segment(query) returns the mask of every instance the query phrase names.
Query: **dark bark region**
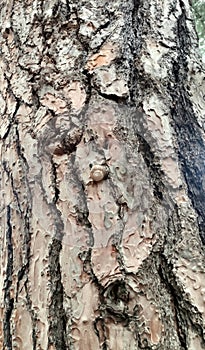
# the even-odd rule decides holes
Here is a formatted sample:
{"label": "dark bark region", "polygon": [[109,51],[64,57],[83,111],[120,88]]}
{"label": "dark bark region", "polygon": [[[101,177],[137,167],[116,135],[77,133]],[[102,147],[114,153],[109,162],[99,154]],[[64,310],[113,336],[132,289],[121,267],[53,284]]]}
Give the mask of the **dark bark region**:
{"label": "dark bark region", "polygon": [[60,349],[64,350],[68,348],[66,338],[66,322],[67,322],[65,313],[63,305],[63,286],[61,282],[61,274],[60,269],[59,256],[61,248],[61,241],[54,239],[49,253],[50,259],[50,280],[52,293],[51,298],[51,303],[49,307],[50,328],[49,331],[49,344],[55,344],[56,349]]}
{"label": "dark bark region", "polygon": [[173,76],[175,79],[174,86],[169,86],[169,90],[173,100],[173,104],[172,115],[174,123],[173,126],[176,132],[179,149],[179,157],[189,191],[189,195],[192,201],[193,205],[199,216],[198,220],[201,238],[204,245],[205,241],[205,198],[203,181],[205,168],[205,158],[204,154],[205,144],[201,129],[197,123],[195,114],[189,96],[189,92],[187,84],[188,67],[187,58],[190,54],[191,43],[190,40],[189,31],[186,25],[186,11],[183,2],[181,2],[182,13],[178,21],[178,39],[179,37],[177,48],[178,54],[177,59],[173,64]]}
{"label": "dark bark region", "polygon": [[5,292],[4,301],[5,299],[5,307],[4,326],[5,344],[9,350],[12,350],[12,344],[11,325],[10,320],[13,308],[14,303],[14,299],[11,294],[12,279],[13,269],[13,257],[12,236],[11,215],[11,209],[8,205],[7,210],[7,231],[6,235],[7,245],[7,266],[6,277],[4,286]]}

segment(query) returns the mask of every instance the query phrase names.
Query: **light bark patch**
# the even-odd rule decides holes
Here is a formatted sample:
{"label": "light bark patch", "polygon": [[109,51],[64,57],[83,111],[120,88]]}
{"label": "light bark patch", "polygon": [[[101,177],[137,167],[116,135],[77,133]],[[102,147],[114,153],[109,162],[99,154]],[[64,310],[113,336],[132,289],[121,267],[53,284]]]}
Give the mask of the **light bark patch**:
{"label": "light bark patch", "polygon": [[[17,308],[14,312],[13,320],[16,325],[16,328],[14,337],[15,349],[22,350],[31,349],[33,344],[32,337],[32,326],[31,317],[28,310],[26,308],[26,302],[24,302],[21,297],[21,305],[19,302],[18,306],[18,310]],[[26,333],[26,338],[25,336]]]}
{"label": "light bark patch", "polygon": [[64,88],[64,93],[66,98],[70,99],[71,103],[71,108],[75,110],[76,111],[80,111],[83,107],[85,103],[86,99],[86,93],[84,89],[82,87],[79,81],[73,81],[69,86]]}
{"label": "light bark patch", "polygon": [[139,304],[140,304],[142,308],[140,314],[140,319],[144,324],[144,331],[142,335],[142,339],[146,339],[151,345],[158,344],[160,340],[162,335],[163,327],[162,322],[161,322],[159,313],[156,308],[151,302],[150,300],[143,296],[139,296]]}
{"label": "light bark patch", "polygon": [[102,66],[106,66],[110,64],[116,57],[117,53],[117,46],[110,43],[108,43],[103,46],[99,52],[93,55],[89,58],[87,63],[85,67],[88,71],[93,71],[93,70]]}

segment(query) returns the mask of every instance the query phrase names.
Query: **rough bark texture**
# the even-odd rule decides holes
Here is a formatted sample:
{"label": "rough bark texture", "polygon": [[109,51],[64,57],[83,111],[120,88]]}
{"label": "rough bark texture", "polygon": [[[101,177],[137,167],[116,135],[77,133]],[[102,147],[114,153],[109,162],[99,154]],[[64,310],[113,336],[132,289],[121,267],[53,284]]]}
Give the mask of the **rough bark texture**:
{"label": "rough bark texture", "polygon": [[9,350],[92,350],[132,350],[136,349],[189,350],[205,349],[205,264],[203,244],[205,240],[205,153],[204,76],[201,65],[196,60],[196,39],[188,0],[130,0],[126,1],[68,0],[3,0],[1,4],[1,67],[0,90],[1,119],[0,123],[1,149],[1,184],[0,349]]}

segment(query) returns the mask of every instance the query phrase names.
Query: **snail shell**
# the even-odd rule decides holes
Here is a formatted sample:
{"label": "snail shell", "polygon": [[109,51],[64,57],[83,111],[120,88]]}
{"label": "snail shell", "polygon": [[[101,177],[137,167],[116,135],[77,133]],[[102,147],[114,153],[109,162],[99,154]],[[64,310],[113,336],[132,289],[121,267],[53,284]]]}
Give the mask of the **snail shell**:
{"label": "snail shell", "polygon": [[107,166],[101,165],[94,165],[91,170],[90,174],[90,178],[91,177],[93,181],[98,182],[104,179],[108,175],[108,171]]}

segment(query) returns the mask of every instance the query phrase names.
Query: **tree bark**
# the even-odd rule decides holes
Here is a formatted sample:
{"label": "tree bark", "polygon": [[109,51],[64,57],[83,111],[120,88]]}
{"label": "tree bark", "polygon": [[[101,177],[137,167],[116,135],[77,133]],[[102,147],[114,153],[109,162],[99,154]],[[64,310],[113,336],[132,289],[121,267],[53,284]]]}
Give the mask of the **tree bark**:
{"label": "tree bark", "polygon": [[204,72],[197,53],[197,42],[190,6],[187,0],[113,1],[81,0],[20,1],[4,0],[1,6],[1,68],[0,91],[1,119],[0,123],[1,149],[1,233],[0,348],[6,350],[78,350],[132,350],[136,349],[197,350],[205,348],[205,263],[204,259],[205,225],[205,193],[204,80]]}

